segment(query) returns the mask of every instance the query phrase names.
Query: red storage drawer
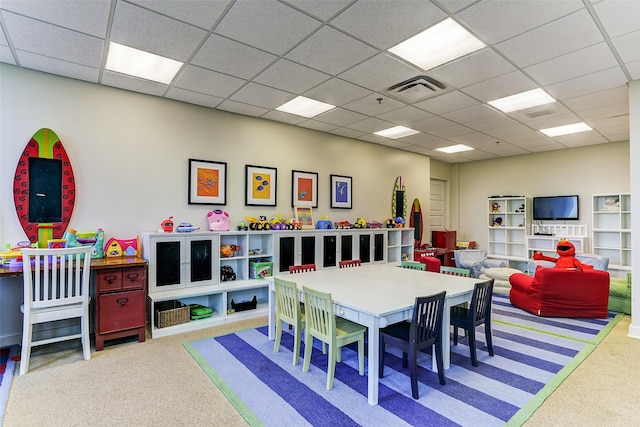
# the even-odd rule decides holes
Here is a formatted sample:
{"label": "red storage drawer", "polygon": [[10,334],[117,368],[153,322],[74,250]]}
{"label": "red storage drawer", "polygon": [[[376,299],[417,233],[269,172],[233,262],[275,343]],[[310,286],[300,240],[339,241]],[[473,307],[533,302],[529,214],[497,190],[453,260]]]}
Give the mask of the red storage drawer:
{"label": "red storage drawer", "polygon": [[132,291],[130,292],[122,292],[114,294],[104,294],[99,296],[99,306],[98,319],[99,329],[102,334],[146,326],[145,325],[145,293],[140,291]]}

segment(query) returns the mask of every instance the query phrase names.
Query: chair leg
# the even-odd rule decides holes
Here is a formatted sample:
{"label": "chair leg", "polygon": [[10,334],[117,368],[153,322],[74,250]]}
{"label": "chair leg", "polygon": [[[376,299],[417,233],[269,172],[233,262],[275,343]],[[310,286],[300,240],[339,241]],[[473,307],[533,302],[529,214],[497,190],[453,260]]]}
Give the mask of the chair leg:
{"label": "chair leg", "polygon": [[417,352],[413,347],[409,352],[408,359],[410,366],[409,365],[412,396],[416,401],[419,397],[418,393],[417,370]]}
{"label": "chair leg", "polygon": [[453,345],[457,345],[458,343],[458,327],[456,326],[454,326],[453,331]]}
{"label": "chair leg", "polygon": [[308,372],[310,364],[311,355],[313,343],[313,339],[310,333],[305,332],[305,347],[303,363],[303,367],[302,371],[304,372]]}
{"label": "chair leg", "polygon": [[440,385],[446,385],[446,380],[444,367],[443,360],[443,349],[442,340],[440,339],[435,343],[436,356],[435,354],[439,379]]}
{"label": "chair leg", "polygon": [[467,333],[468,331],[469,346],[472,363],[473,367],[477,367],[478,365],[476,347],[476,342],[475,329],[473,326],[469,327]]}
{"label": "chair leg", "polygon": [[488,350],[490,356],[494,356],[494,352],[492,342],[492,336],[491,323],[488,321],[486,321],[484,327],[485,327],[485,331],[486,343]]}
{"label": "chair leg", "polygon": [[301,341],[301,328],[297,327],[296,326],[294,333],[294,340],[293,361],[293,365],[297,365],[298,363],[300,351]]}
{"label": "chair leg", "polygon": [[91,360],[91,354],[90,341],[89,328],[88,313],[87,311],[81,319],[81,338],[83,350],[83,356],[84,360]]}
{"label": "chair leg", "polygon": [[21,353],[20,366],[19,375],[23,375],[27,373],[29,366],[30,355],[31,351],[32,331],[32,327],[31,323],[24,322],[23,327],[23,335]]}
{"label": "chair leg", "polygon": [[326,389],[331,390],[333,386],[334,377],[335,373],[336,358],[337,352],[341,350],[340,348],[336,348],[332,345],[329,345],[328,353],[329,353],[328,359],[327,374],[327,378]]}
{"label": "chair leg", "polygon": [[280,345],[281,343],[282,327],[283,327],[282,323],[283,322],[278,319],[276,319],[276,333],[274,347],[274,352],[279,352]]}

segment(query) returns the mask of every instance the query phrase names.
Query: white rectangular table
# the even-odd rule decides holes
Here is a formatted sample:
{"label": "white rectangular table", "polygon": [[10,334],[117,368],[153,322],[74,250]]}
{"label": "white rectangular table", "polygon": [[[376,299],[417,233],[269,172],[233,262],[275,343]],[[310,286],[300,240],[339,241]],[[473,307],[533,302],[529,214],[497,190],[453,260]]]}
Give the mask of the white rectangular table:
{"label": "white rectangular table", "polygon": [[[405,320],[411,319],[416,297],[431,295],[446,290],[445,309],[443,315],[443,358],[445,369],[449,368],[450,360],[449,308],[454,305],[470,301],[476,279],[401,268],[396,264],[370,264],[359,267],[338,269],[328,269],[285,276],[281,278],[296,282],[301,292],[304,286],[324,292],[331,293],[336,315],[368,327],[368,402],[373,405],[378,404],[379,330],[387,325]],[[273,285],[273,280],[269,280],[269,340],[275,339],[275,291]],[[435,356],[433,364],[435,370]]]}

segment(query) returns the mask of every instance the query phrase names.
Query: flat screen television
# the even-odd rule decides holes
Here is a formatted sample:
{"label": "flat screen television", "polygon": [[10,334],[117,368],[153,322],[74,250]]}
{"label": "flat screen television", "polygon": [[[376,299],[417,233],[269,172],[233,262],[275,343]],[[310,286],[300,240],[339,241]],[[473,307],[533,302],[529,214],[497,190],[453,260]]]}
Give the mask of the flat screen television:
{"label": "flat screen television", "polygon": [[569,196],[557,196],[533,197],[532,201],[533,207],[533,220],[579,220],[579,199],[578,195],[571,195]]}

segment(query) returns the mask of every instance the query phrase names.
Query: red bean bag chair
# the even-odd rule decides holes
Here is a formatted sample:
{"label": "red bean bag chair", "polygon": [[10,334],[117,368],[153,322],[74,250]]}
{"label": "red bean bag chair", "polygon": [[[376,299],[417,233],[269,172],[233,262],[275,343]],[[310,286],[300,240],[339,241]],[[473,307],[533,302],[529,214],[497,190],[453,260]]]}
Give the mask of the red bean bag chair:
{"label": "red bean bag chair", "polygon": [[513,305],[539,316],[552,317],[602,318],[608,317],[608,309],[609,287],[610,280],[608,272],[592,269],[588,270],[553,268],[538,268],[533,277],[522,273],[518,273],[511,275],[509,280],[511,285],[510,300]]}

